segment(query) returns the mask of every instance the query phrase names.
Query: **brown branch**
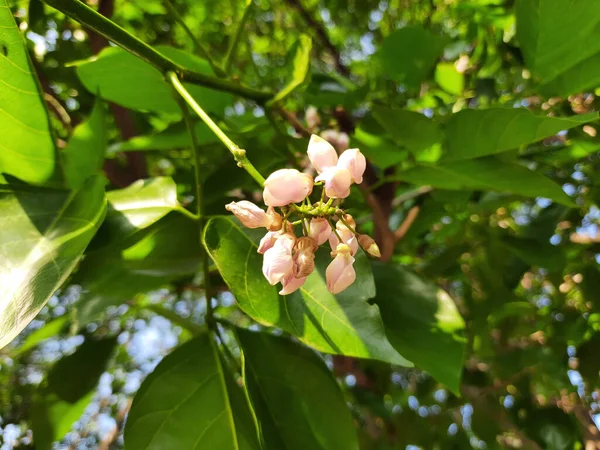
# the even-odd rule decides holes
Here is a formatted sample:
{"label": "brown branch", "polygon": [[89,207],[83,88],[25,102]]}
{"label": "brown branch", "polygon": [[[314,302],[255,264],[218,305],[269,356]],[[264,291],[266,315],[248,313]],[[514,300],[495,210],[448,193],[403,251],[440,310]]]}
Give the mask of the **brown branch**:
{"label": "brown branch", "polygon": [[417,205],[411,208],[408,212],[404,220],[399,226],[394,233],[394,238],[396,242],[400,241],[406,234],[409,230],[412,225],[415,221],[420,211],[420,206]]}
{"label": "brown branch", "polygon": [[306,128],[297,118],[294,114],[282,107],[280,107],[275,109],[283,119],[285,119],[294,129],[298,134],[306,138],[310,138],[312,134],[311,131]]}
{"label": "brown branch", "polygon": [[321,43],[331,55],[333,58],[335,67],[343,76],[348,77],[350,76],[350,70],[346,65],[342,63],[340,53],[333,43],[331,41],[325,29],[325,25],[316,19],[305,9],[301,3],[301,0],[287,0],[288,4],[297,10],[309,27],[313,29],[318,39]]}

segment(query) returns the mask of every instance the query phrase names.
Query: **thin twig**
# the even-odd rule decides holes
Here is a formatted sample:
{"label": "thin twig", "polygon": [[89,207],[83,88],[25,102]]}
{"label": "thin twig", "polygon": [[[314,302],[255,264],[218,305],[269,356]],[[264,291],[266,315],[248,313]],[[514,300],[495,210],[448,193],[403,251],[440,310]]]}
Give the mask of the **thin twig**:
{"label": "thin twig", "polygon": [[172,17],[184,30],[191,40],[194,46],[194,51],[199,54],[208,61],[215,74],[221,77],[226,75],[225,71],[214,62],[209,53],[200,42],[185,22],[177,9],[170,0],[163,0],[164,3],[169,13]]}
{"label": "thin twig", "polygon": [[312,132],[302,125],[295,115],[282,107],[279,107],[275,109],[294,129],[297,133],[304,137],[309,138],[312,136]]}
{"label": "thin twig", "polygon": [[401,241],[406,234],[412,225],[415,221],[420,211],[420,206],[416,205],[409,210],[404,220],[395,231],[394,234],[395,242]]}
{"label": "thin twig", "polygon": [[241,35],[244,29],[245,24],[249,16],[250,8],[252,4],[252,0],[246,0],[246,4],[241,18],[234,35],[228,47],[227,51],[223,60],[223,67],[225,73],[229,73],[233,60],[236,55]]}
{"label": "thin twig", "polygon": [[300,0],[287,0],[288,4],[295,8],[303,18],[307,25],[313,29],[317,37],[321,43],[327,50],[333,58],[336,69],[345,77],[350,77],[350,69],[344,64],[342,62],[340,53],[330,39],[323,24],[312,16],[303,6]]}

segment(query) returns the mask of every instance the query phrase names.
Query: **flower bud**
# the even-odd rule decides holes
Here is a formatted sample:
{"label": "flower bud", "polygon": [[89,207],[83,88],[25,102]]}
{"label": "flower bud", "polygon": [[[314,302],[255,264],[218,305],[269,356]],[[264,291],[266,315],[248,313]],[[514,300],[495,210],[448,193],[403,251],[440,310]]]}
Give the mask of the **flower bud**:
{"label": "flower bud", "polygon": [[349,246],[345,244],[339,244],[333,253],[335,256],[333,260],[326,269],[326,278],[328,290],[332,293],[336,294],[344,290],[354,282],[356,278],[356,274],[353,265],[355,260],[352,255]]}
{"label": "flower bud", "polygon": [[346,198],[350,193],[350,187],[352,183],[351,173],[347,169],[336,166],[334,167],[330,167],[323,171],[314,181],[323,181],[325,184],[325,194],[330,198]]}
{"label": "flower bud", "polygon": [[336,151],[332,145],[324,139],[318,136],[313,134],[310,140],[307,151],[309,159],[316,170],[319,174],[328,168],[336,165],[338,161],[338,157]]}
{"label": "flower bud", "polygon": [[309,174],[302,173],[295,169],[281,169],[272,173],[265,181],[263,194],[264,202],[269,206],[282,206],[303,201],[312,191],[313,185],[313,179]]}
{"label": "flower bud", "polygon": [[316,242],[318,246],[326,242],[329,238],[332,232],[332,229],[327,219],[323,218],[313,218],[310,223],[310,227],[309,236],[313,238]]}
{"label": "flower bud", "polygon": [[380,249],[374,240],[369,236],[364,234],[358,235],[358,242],[361,248],[366,252],[372,256],[379,258],[381,257]]}
{"label": "flower bud", "polygon": [[314,270],[315,264],[314,265],[315,251],[317,250],[318,246],[315,240],[310,237],[302,237],[297,240],[294,255],[294,276],[297,278],[304,278],[311,274]]}
{"label": "flower bud", "polygon": [[363,180],[363,175],[365,171],[366,167],[366,159],[359,149],[348,149],[340,155],[338,163],[338,167],[342,167],[347,169],[350,173],[352,178],[352,182],[360,184]]}
{"label": "flower bud", "polygon": [[321,133],[321,137],[332,144],[337,150],[341,152],[349,148],[349,137],[347,133],[338,131],[333,129],[329,129],[325,130]]}
{"label": "flower bud", "polygon": [[267,210],[266,214],[269,220],[269,224],[267,227],[269,231],[277,231],[281,229],[282,227],[282,216],[278,213],[276,212],[272,206],[270,206]]}
{"label": "flower bud", "polygon": [[289,273],[281,280],[282,288],[279,292],[280,295],[287,295],[292,293],[298,289],[303,285],[306,280],[306,277],[300,278],[296,278],[293,273]]}
{"label": "flower bud", "polygon": [[293,263],[292,252],[295,242],[295,237],[286,233],[278,236],[273,246],[264,253],[263,264],[262,270],[265,277],[272,286],[279,282],[288,274],[293,271]]}
{"label": "flower bud", "polygon": [[267,227],[269,224],[269,219],[264,211],[256,205],[246,200],[238,202],[232,202],[224,207],[234,214],[242,223],[245,227],[252,228]]}
{"label": "flower bud", "polygon": [[320,125],[321,121],[317,108],[313,106],[309,106],[306,110],[305,114],[305,118],[307,125],[308,129],[312,129],[315,127]]}

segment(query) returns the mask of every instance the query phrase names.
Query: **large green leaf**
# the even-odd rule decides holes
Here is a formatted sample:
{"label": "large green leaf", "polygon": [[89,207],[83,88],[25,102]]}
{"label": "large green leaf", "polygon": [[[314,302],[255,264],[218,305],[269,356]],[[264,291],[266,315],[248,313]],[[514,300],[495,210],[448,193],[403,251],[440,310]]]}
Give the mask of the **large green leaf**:
{"label": "large green leaf", "polygon": [[107,149],[108,141],[105,106],[103,101],[98,97],[93,108],[89,119],[76,127],[67,147],[63,150],[65,171],[65,177],[70,188],[75,189],[79,188],[84,183],[86,179],[100,171],[104,160],[104,155]]}
{"label": "large green leaf", "polygon": [[38,189],[29,187],[4,185],[0,186],[0,277],[2,305],[0,312],[0,349],[12,340],[35,316],[71,272],[105,216],[106,204],[103,178],[96,176],[87,180],[81,189],[70,192]]}
{"label": "large green leaf", "polygon": [[49,125],[48,117],[35,75],[32,70],[23,37],[16,24],[6,0],[0,0],[0,172],[11,174],[29,183],[40,184],[50,179],[55,170],[55,148]]}
{"label": "large green leaf", "polygon": [[283,100],[295,90],[304,85],[308,79],[310,71],[310,60],[312,45],[312,39],[307,35],[302,34],[293,45],[288,53],[288,64],[291,74],[286,84],[273,98],[271,102],[275,102]]}
{"label": "large green leaf", "polygon": [[462,371],[466,340],[463,336],[465,324],[452,299],[444,292],[431,283],[424,281],[416,275],[400,266],[377,263],[373,266],[377,292],[375,302],[381,309],[387,336],[396,349],[412,361],[420,368],[428,372],[458,395]]}
{"label": "large green leaf", "polygon": [[122,239],[150,226],[165,216],[170,212],[181,208],[177,198],[177,186],[171,177],[157,177],[152,179],[139,180],[125,188],[107,192],[108,208],[106,222],[102,229],[102,235],[105,239],[108,233],[112,237]]}
{"label": "large green leaf", "polygon": [[[600,85],[600,74],[598,70],[600,66],[600,5],[596,2],[553,0],[518,0],[516,4],[517,32],[522,51],[529,69],[546,85],[541,89],[549,95],[567,95]],[[560,22],[560,27],[555,26]]]}
{"label": "large green leaf", "polygon": [[[179,116],[181,112],[174,96],[172,87],[166,82],[163,75],[157,69],[135,56],[120,48],[114,47],[107,47],[92,59],[78,63],[77,73],[84,86],[92,93],[100,92],[102,97],[128,108],[143,111],[168,113]],[[231,95],[199,86],[185,84],[192,96],[208,111],[222,115],[225,106],[231,103]],[[212,74],[210,66],[206,61],[195,56],[167,46],[158,46],[157,50],[183,66],[207,74]]]}
{"label": "large green leaf", "polygon": [[96,386],[104,370],[116,344],[116,338],[110,338],[96,341],[88,339],[72,354],[61,359],[52,368],[39,389],[32,407],[32,425],[36,449],[43,450],[50,450],[54,442],[60,441],[73,426],[76,421],[80,419],[94,395]]}
{"label": "large green leaf", "polygon": [[238,330],[237,334],[244,354],[244,378],[261,427],[261,432],[266,448],[282,450],[355,450],[359,448],[355,429],[350,414],[338,385],[323,361],[311,350],[286,339],[276,337],[269,334]]}
{"label": "large green leaf", "polygon": [[445,43],[445,39],[420,26],[409,26],[397,30],[388,35],[381,46],[381,57],[384,71],[392,80],[405,85],[412,90],[418,89],[421,82],[426,80],[433,72],[434,67],[443,50]]}
{"label": "large green leaf", "polygon": [[553,165],[560,166],[566,163],[578,161],[596,153],[600,152],[600,144],[596,142],[592,141],[576,140],[568,146],[550,150],[536,154],[532,157],[537,161]]}
{"label": "large green leaf", "polygon": [[397,179],[420,185],[430,185],[437,188],[453,190],[485,190],[505,192],[531,197],[545,197],[567,206],[573,206],[573,202],[562,190],[560,186],[541,174],[530,170],[520,164],[502,161],[492,157],[482,158],[429,166],[417,166],[397,174]]}
{"label": "large green leaf", "polygon": [[241,308],[256,321],[264,325],[279,327],[297,336],[302,342],[323,352],[366,358],[371,358],[398,364],[411,365],[393,349],[386,338],[378,308],[366,302],[376,294],[368,260],[361,251],[357,256],[356,264],[357,280],[350,288],[335,296],[328,292],[323,273],[328,256],[320,251],[317,256],[317,270],[311,274],[300,291],[288,296],[278,296],[279,287],[269,285],[261,272],[262,256],[257,253],[257,245],[240,227],[238,223],[226,217],[216,217],[209,221],[205,230],[204,243],[226,283],[230,288]]}
{"label": "large green leaf", "polygon": [[460,111],[451,117],[446,126],[447,148],[444,160],[464,160],[503,152],[516,149],[522,145],[530,144],[554,135],[562,130],[567,130],[598,119],[598,113],[592,113],[564,118],[559,118],[535,115],[527,109],[519,108],[508,109],[502,108],[490,108],[483,110],[468,109]]}
{"label": "large green leaf", "polygon": [[225,375],[215,342],[207,335],[201,335],[178,348],[162,360],[153,372],[146,378],[134,399],[125,428],[125,446],[130,450],[188,449],[236,450],[240,448],[236,431],[234,413],[226,387]]}
{"label": "large green leaf", "polygon": [[95,319],[110,306],[118,305],[133,298],[137,295],[156,289],[181,276],[194,274],[198,270],[202,248],[199,243],[199,233],[197,223],[183,216],[174,214],[163,219],[146,229],[135,234],[125,241],[90,253],[82,264],[72,282],[82,285],[83,291],[77,307],[77,319],[80,326],[84,325]]}
{"label": "large green leaf", "polygon": [[434,160],[438,158],[441,150],[442,133],[439,126],[434,121],[419,113],[402,109],[393,109],[376,105],[373,108],[373,114],[382,127],[390,134],[392,138],[397,144],[407,148],[414,154],[417,161],[421,161]]}

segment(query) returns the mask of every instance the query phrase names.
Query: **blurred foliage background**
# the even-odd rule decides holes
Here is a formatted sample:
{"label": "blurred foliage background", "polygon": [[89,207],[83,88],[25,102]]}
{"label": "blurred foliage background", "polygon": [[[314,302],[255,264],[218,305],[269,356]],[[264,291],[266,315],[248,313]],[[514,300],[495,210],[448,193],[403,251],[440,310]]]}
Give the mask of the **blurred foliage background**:
{"label": "blurred foliage background", "polygon": [[[600,90],[600,7],[592,0],[362,0],[358,1],[272,0],[92,0],[88,5],[181,64],[258,89],[278,91],[298,79],[291,93],[270,106],[230,93],[194,86],[194,96],[243,149],[263,175],[287,164],[307,164],[303,156],[310,133],[323,135],[339,148],[359,147],[368,158],[367,187],[380,206],[384,225],[358,190],[346,201],[362,231],[373,234],[388,257],[373,266],[379,308],[388,340],[415,368],[325,351],[320,355],[339,383],[363,450],[499,448],[600,450],[599,412],[600,328],[599,219],[600,167],[597,114]],[[206,304],[197,231],[176,209],[194,205],[194,175],[190,142],[181,114],[158,72],[39,0],[7,2],[25,41],[47,108],[59,152],[73,151],[75,136],[103,152],[102,170],[108,180],[109,212],[78,267],[27,327],[0,355],[0,448],[116,449],[124,447],[123,429],[134,395],[162,358],[203,329]],[[207,215],[225,214],[224,205],[235,198],[257,199],[257,186],[201,122],[195,126],[202,151],[201,172]],[[215,315],[239,327],[265,331],[234,301],[233,288],[212,265]],[[110,210],[127,211],[133,198],[152,199],[157,192],[164,210],[135,230],[128,230]],[[230,327],[220,327],[221,345],[239,361],[240,349]],[[71,401],[39,407],[66,386],[82,392]],[[87,123],[95,137],[91,140],[75,130]],[[7,101],[9,89],[0,84],[0,100]],[[181,202],[176,206],[164,199],[174,196]]]}

